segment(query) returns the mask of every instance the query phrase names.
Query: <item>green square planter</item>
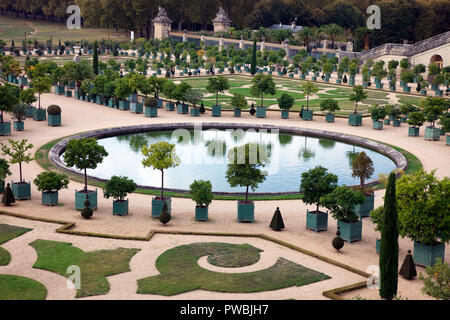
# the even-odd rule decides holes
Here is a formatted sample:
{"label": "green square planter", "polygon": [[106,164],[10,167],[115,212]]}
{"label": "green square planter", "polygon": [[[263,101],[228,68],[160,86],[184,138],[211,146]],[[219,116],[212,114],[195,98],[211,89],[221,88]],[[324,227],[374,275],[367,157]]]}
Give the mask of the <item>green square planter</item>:
{"label": "green square planter", "polygon": [[383,84],[381,83],[376,83],[376,89],[383,89]]}
{"label": "green square planter", "polygon": [[46,119],[46,110],[41,108],[42,109],[35,109],[33,115],[33,120],[38,121],[45,121]]}
{"label": "green square planter", "polygon": [[449,146],[450,146],[450,135],[447,135],[446,138],[446,145]]}
{"label": "green square planter", "polygon": [[184,104],[179,104],[177,108],[177,113],[180,114],[187,114],[189,113],[189,109],[188,105]]}
{"label": "green square planter", "polygon": [[65,96],[68,97],[72,97],[72,91],[70,90],[66,90],[64,93]]}
{"label": "green square planter", "polygon": [[349,83],[349,85],[354,86],[355,84],[355,80],[351,80],[350,78]]}
{"label": "green square planter", "polygon": [[390,125],[390,119],[384,119],[384,125]]}
{"label": "green square planter", "polygon": [[199,117],[200,115],[199,108],[195,107],[191,107],[193,108],[190,108],[190,116],[193,117]]}
{"label": "green square planter", "polygon": [[308,210],[307,212],[306,229],[316,231],[314,232],[326,231],[327,229],[328,218],[328,214],[323,212],[318,211],[320,212],[315,211],[311,212]]}
{"label": "green square planter", "polygon": [[317,81],[317,77],[316,76],[312,76],[312,81]]}
{"label": "green square planter", "polygon": [[89,202],[90,200],[90,208],[93,210],[97,210],[97,198],[98,194],[97,190],[93,191],[89,189],[87,193],[84,192],[84,190],[78,191],[76,189],[75,194],[75,209],[79,211],[83,210],[85,208],[84,203],[86,199],[86,194],[88,197]]}
{"label": "green square planter", "polygon": [[166,111],[173,111],[175,110],[175,106],[174,103],[166,103]]}
{"label": "green square planter", "polygon": [[334,123],[335,119],[335,115],[333,114],[326,114],[325,119],[327,123]]}
{"label": "green square planter", "polygon": [[219,105],[213,105],[212,108],[212,116],[215,117],[220,117],[221,115],[221,106]]}
{"label": "green square planter", "polygon": [[151,107],[145,106],[145,117],[157,117],[158,113],[158,108],[156,107]]}
{"label": "green square planter", "polygon": [[253,223],[254,221],[254,204],[242,203],[241,204],[239,200],[237,203],[237,221],[240,222],[249,222]]}
{"label": "green square planter", "polygon": [[415,263],[424,266],[431,266],[435,264],[437,258],[441,258],[444,262],[445,254],[445,243],[436,243],[432,245],[426,245],[416,241],[414,243],[413,259]]}
{"label": "green square planter", "polygon": [[393,122],[393,127],[400,127],[401,125],[401,121],[397,119],[394,119]]}
{"label": "green square planter", "polygon": [[239,109],[234,109],[234,117],[241,117],[241,110]]}
{"label": "green square planter", "polygon": [[425,140],[438,141],[440,140],[440,128],[432,127],[427,126],[425,129]]}
{"label": "green square planter", "polygon": [[380,130],[384,129],[383,128],[383,122],[381,121],[373,120],[373,129]]}
{"label": "green square planter", "polygon": [[336,84],[341,84],[342,82],[342,80],[340,79],[336,79]]}
{"label": "green square planter", "polygon": [[108,106],[112,108],[114,108],[114,99],[109,99],[108,102]]}
{"label": "green square planter", "polygon": [[362,239],[362,221],[353,222],[351,223],[343,221],[338,220],[337,225],[340,229],[341,233],[341,238],[349,243],[356,241],[361,241]]}
{"label": "green square planter", "polygon": [[11,135],[11,122],[9,121],[7,122],[0,122],[0,136],[6,136]]}
{"label": "green square planter", "polygon": [[102,104],[102,97],[99,95],[97,95],[95,101],[96,99],[96,103],[100,105]]}
{"label": "green square planter", "polygon": [[407,119],[406,117],[401,117],[400,120],[401,123],[406,123]]}
{"label": "green square planter", "polygon": [[5,187],[5,182],[4,180],[0,180],[0,193],[4,193]]}
{"label": "green square planter", "polygon": [[128,215],[129,203],[128,199],[126,200],[119,201],[121,200],[119,200],[113,201],[113,215],[117,215],[122,216]]}
{"label": "green square planter", "polygon": [[33,118],[35,107],[31,106],[30,106],[27,113],[27,118]]}
{"label": "green square planter", "polygon": [[19,131],[23,131],[24,129],[24,122],[22,121],[18,122],[20,121],[14,121],[13,124],[14,130]]}
{"label": "green square planter", "polygon": [[359,204],[355,206],[355,213],[361,217],[359,218],[369,217],[371,211],[374,210],[374,195],[370,195],[365,197],[365,201],[363,204]]}
{"label": "green square planter", "polygon": [[348,121],[349,125],[354,126],[362,126],[362,116],[361,114],[357,114],[351,113],[349,116]]}
{"label": "green square planter", "polygon": [[424,90],[424,89],[419,92],[423,95],[427,95],[427,90]]}
{"label": "green square planter", "polygon": [[158,218],[162,212],[162,209],[165,201],[167,203],[168,211],[169,215],[171,215],[171,199],[170,197],[166,197],[166,200],[158,200],[155,198],[152,199],[152,209],[151,214],[152,218]]}
{"label": "green square planter", "polygon": [[58,95],[64,95],[64,86],[55,86],[55,94]]}
{"label": "green square planter", "polygon": [[419,133],[420,127],[409,127],[408,130],[408,136],[412,136],[415,137],[419,136]]}
{"label": "green square planter", "polygon": [[42,192],[42,205],[49,206],[57,206],[58,204],[58,193],[57,191],[55,192]]}
{"label": "green square planter", "polygon": [[379,254],[380,248],[380,246],[381,240],[377,238],[376,241],[376,253]]}
{"label": "green square planter", "polygon": [[130,109],[130,105],[128,101],[124,100],[119,100],[119,109],[122,110],[128,110]]}
{"label": "green square planter", "polygon": [[132,113],[138,114],[143,113],[143,104],[138,102],[134,102],[130,103],[130,109]]}
{"label": "green square planter", "polygon": [[281,113],[281,118],[284,119],[289,119],[289,110],[282,110]]}
{"label": "green square planter", "polygon": [[389,89],[391,91],[396,91],[396,86],[390,86]]}
{"label": "green square planter", "polygon": [[162,99],[157,98],[157,106],[158,108],[162,108],[163,104],[163,103]]}
{"label": "green square planter", "polygon": [[306,75],[305,74],[301,74],[300,77],[301,80],[305,80],[306,79]]}
{"label": "green square planter", "polygon": [[411,87],[405,86],[403,88],[403,92],[408,93],[412,92],[411,91]]}
{"label": "green square planter", "polygon": [[303,110],[302,113],[302,119],[308,121],[312,121],[313,119],[313,110]]}
{"label": "green square planter", "polygon": [[208,221],[208,207],[196,207],[195,210],[195,221]]}
{"label": "green square planter", "polygon": [[61,114],[57,115],[48,115],[48,125],[51,126],[61,126]]}
{"label": "green square planter", "polygon": [[266,118],[266,107],[262,106],[261,108],[261,106],[257,106],[256,109],[256,114],[257,118]]}
{"label": "green square planter", "polygon": [[15,199],[21,200],[30,199],[31,199],[31,183],[24,182],[20,183],[16,183],[12,182],[11,186]]}

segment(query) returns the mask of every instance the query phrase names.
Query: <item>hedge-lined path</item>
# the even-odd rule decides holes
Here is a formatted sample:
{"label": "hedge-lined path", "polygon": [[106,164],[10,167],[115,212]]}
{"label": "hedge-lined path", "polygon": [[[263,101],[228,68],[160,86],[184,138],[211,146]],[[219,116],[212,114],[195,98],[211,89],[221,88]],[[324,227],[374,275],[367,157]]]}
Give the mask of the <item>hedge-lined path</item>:
{"label": "hedge-lined path", "polygon": [[[81,189],[83,184],[72,181],[68,190],[62,190],[59,195],[62,206],[48,208],[41,205],[41,196],[32,183],[32,200],[18,202],[6,210],[31,216],[75,222],[77,231],[140,236],[145,237],[151,229],[156,229],[207,232],[230,232],[266,234],[318,253],[365,271],[369,265],[378,264],[378,256],[375,252],[375,240],[378,235],[373,230],[373,225],[367,217],[363,223],[363,241],[344,246],[343,253],[337,253],[330,245],[336,231],[336,222],[330,218],[328,231],[317,234],[311,231],[305,231],[306,210],[314,207],[304,205],[300,200],[272,201],[257,202],[255,206],[256,223],[251,224],[236,223],[236,201],[213,201],[210,207],[210,223],[194,222],[194,203],[189,199],[174,199],[172,203],[173,219],[165,229],[159,222],[150,219],[150,210],[151,196],[140,194],[130,194],[130,215],[126,217],[112,217],[112,200],[104,199],[100,189],[98,197],[99,210],[95,212],[93,220],[84,220],[74,208],[74,194],[76,189]],[[450,149],[442,139],[438,142],[428,142],[423,139],[424,127],[421,128],[420,137],[413,138],[407,136],[407,125],[397,128],[388,125],[381,131],[373,130],[371,118],[364,118],[362,127],[349,127],[346,119],[338,118],[334,124],[325,123],[324,118],[316,116],[314,121],[302,121],[296,115],[287,120],[280,119],[280,113],[276,111],[267,112],[268,119],[257,119],[244,112],[242,118],[234,118],[232,112],[223,112],[221,118],[212,118],[210,111],[198,118],[194,118],[160,109],[158,118],[145,118],[142,114],[138,115],[90,103],[51,94],[41,95],[42,105],[59,104],[62,109],[62,127],[50,127],[44,122],[37,122],[29,119],[25,121],[25,132],[12,131],[12,137],[0,137],[0,142],[5,142],[7,138],[28,138],[34,145],[33,151],[52,140],[80,132],[103,128],[153,123],[192,122],[230,122],[268,124],[284,126],[293,126],[333,131],[356,135],[389,143],[407,150],[419,158],[427,171],[437,169],[437,177],[450,176],[450,167],[448,163]],[[276,207],[280,207],[287,229],[279,234],[267,228]],[[43,169],[34,161],[23,166],[24,179],[31,182]],[[413,243],[407,239],[400,239],[400,259],[401,264],[408,249],[412,249]],[[420,280],[405,283],[408,292],[420,292]],[[13,176],[8,178],[8,182],[18,179],[18,166],[14,164],[11,168]],[[381,205],[384,191],[376,191],[375,206]],[[446,251],[446,260],[450,260],[450,250]],[[4,117],[9,120],[9,114]]]}

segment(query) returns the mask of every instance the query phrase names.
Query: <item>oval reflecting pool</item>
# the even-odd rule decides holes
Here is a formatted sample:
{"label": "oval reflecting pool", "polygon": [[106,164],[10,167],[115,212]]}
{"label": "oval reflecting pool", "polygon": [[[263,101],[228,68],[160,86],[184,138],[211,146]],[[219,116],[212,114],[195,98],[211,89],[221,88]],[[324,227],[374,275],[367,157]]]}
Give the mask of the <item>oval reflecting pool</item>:
{"label": "oval reflecting pool", "polygon": [[351,176],[351,161],[362,150],[372,159],[375,171],[371,179],[376,180],[379,174],[387,174],[396,168],[395,163],[387,157],[374,151],[344,143],[326,139],[314,138],[291,134],[258,132],[254,130],[211,130],[195,131],[182,130],[182,135],[174,135],[172,131],[153,132],[125,135],[97,140],[110,153],[95,170],[88,170],[89,175],[105,179],[109,179],[113,175],[126,176],[133,179],[138,185],[156,187],[161,187],[161,172],[150,168],[144,168],[141,162],[143,158],[141,151],[142,147],[160,141],[166,141],[176,144],[176,152],[182,162],[179,166],[165,171],[164,180],[164,188],[188,190],[191,183],[196,179],[211,180],[214,192],[245,192],[245,188],[241,187],[231,188],[225,177],[227,166],[227,154],[233,147],[243,145],[247,143],[256,143],[266,147],[268,162],[262,170],[266,171],[266,180],[257,187],[256,192],[298,192],[302,173],[316,166],[320,165],[337,175],[339,185],[357,185],[359,180]]}

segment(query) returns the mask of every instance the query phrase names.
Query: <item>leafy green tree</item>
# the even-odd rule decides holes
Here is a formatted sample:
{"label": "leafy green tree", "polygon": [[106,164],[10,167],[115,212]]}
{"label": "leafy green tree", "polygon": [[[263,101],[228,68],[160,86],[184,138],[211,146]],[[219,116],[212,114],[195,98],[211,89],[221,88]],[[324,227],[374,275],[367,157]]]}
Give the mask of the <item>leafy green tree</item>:
{"label": "leafy green tree", "polygon": [[28,105],[19,103],[20,104],[17,104],[13,107],[12,114],[15,119],[17,119],[18,122],[22,122],[26,117],[28,113]]}
{"label": "leafy green tree", "polygon": [[79,90],[81,86],[83,81],[87,79],[92,79],[94,74],[90,62],[87,60],[83,60],[77,63],[73,62],[69,62],[64,65],[65,70],[66,68],[66,73],[69,81],[74,81],[76,84],[77,90]]}
{"label": "leafy green tree", "polygon": [[277,100],[280,109],[284,110],[288,110],[292,108],[294,104],[294,98],[290,95],[286,93],[283,93]]}
{"label": "leafy green tree", "polygon": [[102,97],[105,96],[106,92],[106,86],[109,81],[106,75],[99,75],[95,77],[92,82],[93,86],[91,92],[94,94],[102,96]]}
{"label": "leafy green tree", "polygon": [[410,113],[409,114],[409,118],[407,121],[408,125],[412,127],[420,127],[424,124],[426,120],[424,114],[421,112],[412,112]]}
{"label": "leafy green tree", "polygon": [[371,159],[367,155],[363,150],[362,152],[358,154],[352,163],[352,177],[358,177],[360,180],[360,185],[361,191],[364,190],[364,186],[365,180],[370,178],[373,175],[374,171],[373,163]]}
{"label": "leafy green tree", "polygon": [[203,99],[203,94],[201,90],[199,89],[188,89],[190,90],[186,91],[184,98],[187,102],[191,103],[193,107],[196,107],[199,102]]}
{"label": "leafy green tree", "polygon": [[419,279],[423,281],[424,285],[422,292],[430,296],[440,300],[450,300],[450,268],[448,264],[443,262],[441,258],[438,258],[433,266],[426,267],[426,275],[419,273]]}
{"label": "leafy green tree", "polygon": [[185,100],[185,94],[191,87],[188,83],[184,82],[180,83],[182,84],[177,85],[173,92],[173,98],[179,100],[181,100],[183,103]]}
{"label": "leafy green tree", "polygon": [[427,121],[431,123],[431,127],[435,128],[435,123],[443,113],[446,110],[450,107],[450,103],[447,99],[438,97],[428,97],[425,99],[421,100],[419,105],[422,109]]}
{"label": "leafy green tree", "polygon": [[300,87],[300,91],[301,91],[306,94],[307,98],[307,109],[305,110],[309,110],[309,99],[310,95],[318,92],[319,90],[317,86],[313,83],[309,81],[305,81]]}
{"label": "leafy green tree", "polygon": [[125,78],[121,78],[116,80],[116,85],[114,93],[115,97],[119,99],[123,100],[127,99],[132,92],[132,90],[130,86],[129,80]]}
{"label": "leafy green tree", "polygon": [[38,108],[41,109],[41,105],[40,100],[41,94],[50,92],[52,84],[50,79],[46,77],[42,78],[37,78],[32,81],[33,89],[35,93],[38,93]]}
{"label": "leafy green tree", "polygon": [[246,99],[244,95],[240,94],[233,94],[233,96],[231,99],[231,105],[235,107],[235,109],[243,109],[248,107],[248,104]]}
{"label": "leafy green tree", "polygon": [[422,169],[411,175],[405,175],[397,181],[397,196],[399,219],[399,229],[401,237],[406,237],[426,245],[430,245],[436,242],[439,237],[444,244],[450,240],[450,215],[448,214],[450,206],[450,179],[446,177],[439,181],[435,176],[435,171],[428,173]]}
{"label": "leafy green tree", "polygon": [[39,173],[34,180],[34,183],[39,191],[46,192],[56,192],[64,188],[67,189],[69,182],[67,175],[54,172],[51,171]]}
{"label": "leafy green tree", "polygon": [[4,159],[0,158],[0,180],[3,181],[7,178],[6,177],[11,175],[11,173],[9,169],[10,168],[8,162]]}
{"label": "leafy green tree", "polygon": [[378,121],[385,118],[387,113],[385,107],[377,104],[373,104],[369,109],[369,111],[373,120]]}
{"label": "leafy green tree", "polygon": [[251,88],[250,93],[255,96],[261,96],[261,107],[263,107],[264,106],[263,101],[264,94],[266,94],[275,95],[276,91],[275,86],[275,84],[271,75],[267,75],[259,74],[255,76],[254,76],[252,80],[253,84]]}
{"label": "leafy green tree", "polygon": [[18,99],[17,95],[14,89],[14,86],[8,84],[4,84],[6,85],[0,86],[0,104],[1,120],[4,121],[3,114],[3,112],[11,112],[14,105],[17,103]]}
{"label": "leafy green tree", "polygon": [[325,111],[326,110],[331,114],[336,111],[339,111],[340,109],[338,102],[338,101],[335,100],[330,98],[329,99],[325,99],[321,101],[320,105],[321,109],[321,111]]}
{"label": "leafy green tree", "polygon": [[126,177],[112,176],[106,183],[104,189],[104,197],[107,199],[112,198],[117,201],[123,201],[126,196],[130,193],[134,192],[136,188],[136,183],[132,180]]}
{"label": "leafy green tree", "polygon": [[241,186],[242,187],[246,187],[245,203],[249,203],[248,196],[249,188],[256,189],[259,183],[261,183],[267,178],[259,168],[265,166],[266,159],[260,155],[262,150],[261,145],[251,144],[245,144],[245,145],[233,148],[228,154],[228,164],[226,174],[226,178],[231,187]]}
{"label": "leafy green tree", "polygon": [[29,144],[27,139],[18,140],[8,139],[10,146],[5,145],[7,144],[0,143],[3,154],[10,156],[9,162],[12,164],[19,163],[19,175],[20,179],[19,183],[23,183],[22,174],[22,163],[28,163],[34,159],[31,154],[26,152],[34,147],[34,144]]}
{"label": "leafy green tree", "polygon": [[176,153],[175,149],[175,145],[163,141],[156,143],[152,144],[148,147],[144,146],[141,151],[144,156],[142,163],[144,167],[152,167],[157,170],[161,170],[161,195],[160,200],[164,200],[164,170],[176,167],[180,164],[180,160]]}
{"label": "leafy green tree", "polygon": [[163,87],[167,80],[164,78],[159,78],[155,76],[151,76],[153,77],[148,78],[155,93],[155,98],[159,98],[159,92],[161,92],[163,88]]}
{"label": "leafy green tree", "polygon": [[80,170],[84,170],[84,191],[87,192],[88,191],[87,182],[87,169],[93,169],[97,168],[98,164],[102,163],[104,158],[109,155],[108,154],[104,147],[98,144],[97,139],[93,138],[85,138],[81,139],[76,139],[70,140],[63,155],[63,159],[68,167],[75,167]]}
{"label": "leafy green tree", "polygon": [[355,205],[364,203],[365,199],[363,194],[358,191],[354,191],[345,185],[336,187],[332,192],[325,195],[321,197],[320,202],[322,206],[328,209],[331,213],[334,219],[341,221],[348,222],[353,222],[358,221],[358,217],[355,212]]}
{"label": "leafy green tree", "polygon": [[190,192],[192,200],[195,202],[197,207],[202,208],[208,207],[209,205],[212,201],[214,197],[214,195],[212,192],[212,185],[210,181],[198,180],[194,180],[194,181],[190,186]]}
{"label": "leafy green tree", "polygon": [[206,88],[208,92],[217,94],[216,95],[216,105],[218,105],[218,97],[219,93],[222,93],[230,89],[230,85],[228,79],[222,76],[218,76],[218,77],[208,79],[208,84]]}
{"label": "leafy green tree", "polygon": [[380,290],[379,288],[380,297],[384,299],[391,300],[397,295],[398,275],[398,254],[399,250],[398,239],[399,234],[398,225],[397,199],[396,196],[396,177],[395,173],[391,173],[389,179],[384,199],[383,218],[381,234],[380,253],[379,261],[380,271]]}
{"label": "leafy green tree", "polygon": [[28,89],[23,90],[20,92],[19,99],[22,102],[28,105],[28,107],[31,107],[31,104],[37,101],[37,99],[35,96],[34,90],[32,88],[28,88]]}
{"label": "leafy green tree", "polygon": [[170,81],[166,81],[163,86],[162,92],[169,100],[170,103],[172,98],[173,98],[173,94],[176,87],[176,85],[174,82]]}
{"label": "leafy green tree", "polygon": [[360,102],[366,99],[367,99],[368,95],[366,91],[364,91],[363,87],[359,85],[354,87],[353,88],[353,92],[350,96],[349,100],[351,101],[355,101],[355,107],[354,114],[357,114],[358,102]]}
{"label": "leafy green tree", "polygon": [[321,197],[322,197],[330,193],[337,187],[338,177],[335,175],[327,172],[327,169],[321,166],[318,166],[314,168],[302,173],[301,177],[301,181],[300,192],[303,196],[302,202],[310,205],[315,204],[316,206],[316,212],[319,212],[319,208],[321,204]]}

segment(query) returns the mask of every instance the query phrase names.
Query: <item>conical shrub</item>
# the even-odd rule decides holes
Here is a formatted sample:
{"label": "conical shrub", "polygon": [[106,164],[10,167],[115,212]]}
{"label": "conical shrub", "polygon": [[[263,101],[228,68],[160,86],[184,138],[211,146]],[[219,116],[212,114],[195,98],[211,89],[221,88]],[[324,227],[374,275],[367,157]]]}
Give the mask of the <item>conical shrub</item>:
{"label": "conical shrub", "polygon": [[279,207],[277,207],[276,211],[275,211],[272,219],[269,227],[276,231],[280,231],[285,228],[283,220]]}
{"label": "conical shrub", "polygon": [[15,198],[9,183],[8,183],[6,187],[5,188],[2,200],[2,202],[5,206],[9,206],[13,203],[15,203]]}
{"label": "conical shrub", "polygon": [[411,254],[411,250],[408,250],[408,253],[400,269],[399,274],[403,276],[404,278],[409,280],[417,276],[417,272],[415,266],[415,264],[413,258]]}

